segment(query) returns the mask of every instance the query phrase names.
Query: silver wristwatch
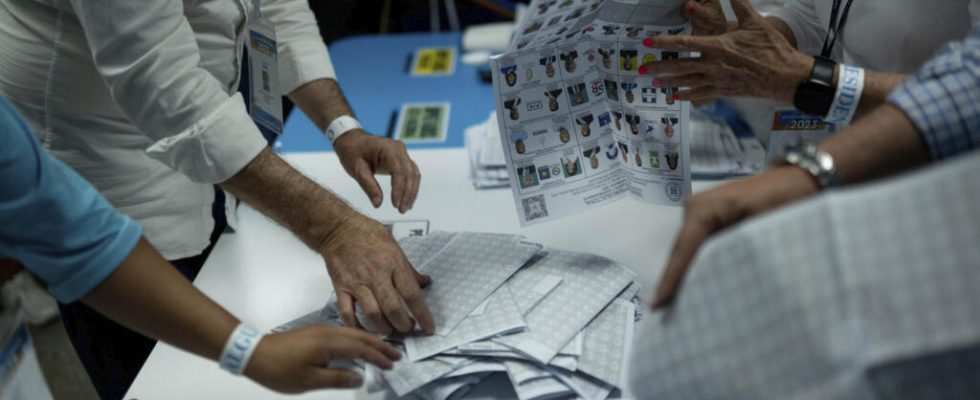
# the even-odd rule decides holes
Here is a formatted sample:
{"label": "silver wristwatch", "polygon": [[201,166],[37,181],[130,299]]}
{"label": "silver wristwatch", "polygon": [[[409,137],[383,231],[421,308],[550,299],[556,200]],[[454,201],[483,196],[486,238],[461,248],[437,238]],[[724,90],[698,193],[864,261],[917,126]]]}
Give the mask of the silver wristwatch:
{"label": "silver wristwatch", "polygon": [[810,174],[822,189],[839,185],[840,180],[836,170],[832,156],[828,153],[818,149],[816,145],[809,143],[800,142],[786,147],[785,156],[779,161],[775,165],[793,165],[802,169]]}

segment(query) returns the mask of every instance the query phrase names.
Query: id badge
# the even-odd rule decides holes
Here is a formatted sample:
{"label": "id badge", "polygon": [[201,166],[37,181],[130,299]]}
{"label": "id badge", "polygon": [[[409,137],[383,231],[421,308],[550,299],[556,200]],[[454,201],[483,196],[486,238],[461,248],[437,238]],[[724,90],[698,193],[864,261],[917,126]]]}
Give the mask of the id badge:
{"label": "id badge", "polygon": [[810,115],[792,108],[786,109],[777,109],[774,114],[768,141],[766,156],[766,165],[770,165],[784,155],[784,149],[789,145],[794,145],[800,142],[816,143],[833,134],[836,130],[835,125],[827,123],[820,117]]}
{"label": "id badge", "polygon": [[278,70],[278,62],[277,43],[273,24],[265,18],[258,17],[251,20],[248,29],[249,34],[248,43],[250,63],[251,115],[256,123],[273,131],[277,134],[282,134],[283,121],[280,84]]}

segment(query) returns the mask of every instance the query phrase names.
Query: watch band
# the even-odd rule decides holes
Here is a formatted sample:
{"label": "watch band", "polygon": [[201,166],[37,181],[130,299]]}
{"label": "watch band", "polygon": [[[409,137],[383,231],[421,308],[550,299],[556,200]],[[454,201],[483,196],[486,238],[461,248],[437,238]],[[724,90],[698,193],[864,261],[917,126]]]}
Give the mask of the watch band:
{"label": "watch band", "polygon": [[817,148],[814,144],[801,142],[787,147],[784,157],[773,165],[792,165],[801,168],[812,176],[820,188],[824,189],[836,186],[840,184],[840,179],[837,173],[833,158],[830,154]]}
{"label": "watch band", "polygon": [[344,115],[337,118],[330,123],[325,133],[331,144],[333,143],[343,135],[352,130],[361,128],[362,127],[358,120],[348,115]]}
{"label": "watch band", "polygon": [[801,111],[822,117],[826,116],[833,102],[836,88],[833,84],[834,76],[837,63],[830,59],[820,56],[816,56],[809,78],[798,86],[793,98],[794,106]]}

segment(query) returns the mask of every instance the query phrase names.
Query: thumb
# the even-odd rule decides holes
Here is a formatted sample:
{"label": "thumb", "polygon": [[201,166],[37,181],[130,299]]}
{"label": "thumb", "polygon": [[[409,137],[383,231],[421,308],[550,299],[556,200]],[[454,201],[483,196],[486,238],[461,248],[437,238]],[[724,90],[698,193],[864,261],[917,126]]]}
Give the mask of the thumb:
{"label": "thumb", "polygon": [[739,23],[744,23],[749,21],[759,16],[752,7],[747,0],[730,0],[733,11],[736,16]]}
{"label": "thumb", "polygon": [[363,377],[359,374],[346,370],[322,368],[316,368],[311,377],[311,385],[314,388],[356,388],[362,386],[364,382]]}
{"label": "thumb", "polygon": [[383,199],[383,193],[379,183],[377,181],[371,168],[366,161],[362,159],[355,160],[355,163],[353,169],[353,177],[368,197],[375,208],[377,208],[381,206]]}

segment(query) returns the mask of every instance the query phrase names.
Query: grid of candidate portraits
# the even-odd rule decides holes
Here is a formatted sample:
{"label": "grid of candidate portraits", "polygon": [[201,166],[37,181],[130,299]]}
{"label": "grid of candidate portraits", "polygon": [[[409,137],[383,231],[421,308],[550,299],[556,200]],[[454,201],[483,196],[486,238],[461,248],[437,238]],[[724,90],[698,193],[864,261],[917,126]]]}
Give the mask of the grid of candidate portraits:
{"label": "grid of candidate portraits", "polygon": [[516,171],[521,193],[532,193],[551,182],[571,182],[596,176],[621,167],[655,176],[684,178],[684,170],[681,166],[681,104],[672,97],[677,88],[658,87],[651,77],[638,73],[639,66],[652,61],[678,58],[680,54],[644,47],[643,39],[657,35],[685,33],[685,26],[667,27],[604,22],[588,12],[595,12],[604,1],[563,1],[562,4],[579,4],[564,11],[556,1],[541,2],[532,12],[538,13],[518,35],[514,51],[495,60],[495,73],[498,83],[504,123],[503,129],[508,138],[508,149]]}

